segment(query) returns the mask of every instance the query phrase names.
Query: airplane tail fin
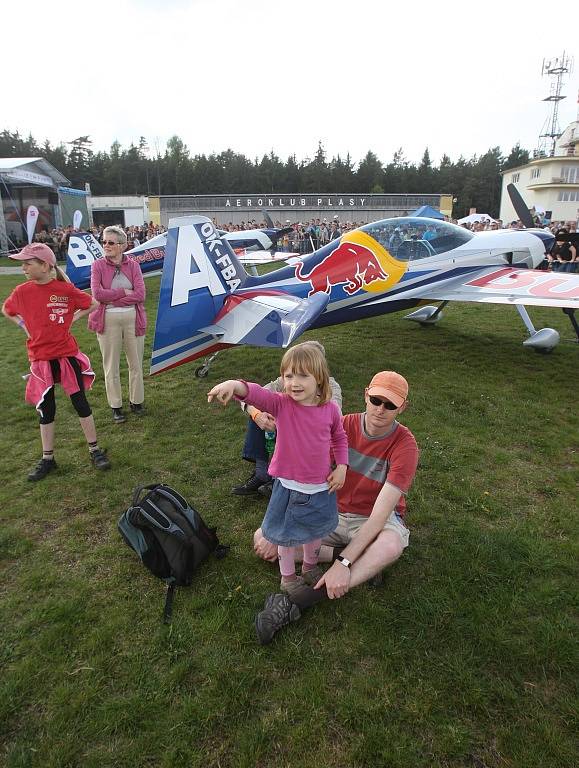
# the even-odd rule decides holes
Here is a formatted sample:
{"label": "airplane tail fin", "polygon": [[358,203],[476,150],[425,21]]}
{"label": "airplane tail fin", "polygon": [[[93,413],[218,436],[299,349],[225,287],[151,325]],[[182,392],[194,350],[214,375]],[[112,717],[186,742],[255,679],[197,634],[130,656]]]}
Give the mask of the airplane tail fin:
{"label": "airplane tail fin", "polygon": [[219,342],[219,336],[211,332],[210,327],[228,295],[245,284],[248,276],[226,240],[221,237],[210,220],[202,216],[195,215],[171,220],[167,237],[151,363],[151,374],[155,374],[213,352],[225,346]]}
{"label": "airplane tail fin", "polygon": [[103,248],[90,232],[76,232],[70,235],[67,253],[66,273],[70,280],[77,288],[84,289],[90,287],[91,268],[92,264],[95,260],[103,257]]}

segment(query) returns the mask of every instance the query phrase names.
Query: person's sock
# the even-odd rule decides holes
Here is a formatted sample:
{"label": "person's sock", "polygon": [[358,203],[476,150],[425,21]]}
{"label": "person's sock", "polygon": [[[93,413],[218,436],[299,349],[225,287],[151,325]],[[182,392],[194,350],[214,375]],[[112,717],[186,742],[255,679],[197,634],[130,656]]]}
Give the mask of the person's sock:
{"label": "person's sock", "polygon": [[47,451],[49,450],[43,450],[43,453],[42,458],[50,461],[54,459],[54,452],[53,450]]}
{"label": "person's sock", "polygon": [[344,546],[338,546],[340,547],[335,547],[333,548],[332,557],[332,564],[336,559],[339,554],[340,555],[345,548]]}
{"label": "person's sock", "polygon": [[255,466],[255,473],[256,477],[264,483],[268,482],[271,479],[268,473],[268,462],[264,460],[260,459],[256,459]]}
{"label": "person's sock", "polygon": [[304,610],[328,598],[325,585],[319,589],[315,589],[307,584],[303,584],[296,587],[292,590],[291,601],[298,606],[300,610]]}
{"label": "person's sock", "polygon": [[94,442],[89,442],[88,445],[90,453],[92,453],[97,450],[98,450],[98,442],[96,441]]}

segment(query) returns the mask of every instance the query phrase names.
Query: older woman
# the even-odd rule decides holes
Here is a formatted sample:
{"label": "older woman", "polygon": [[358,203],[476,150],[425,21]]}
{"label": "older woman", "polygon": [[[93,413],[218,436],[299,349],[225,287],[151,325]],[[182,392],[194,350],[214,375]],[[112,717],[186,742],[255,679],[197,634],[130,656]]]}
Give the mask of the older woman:
{"label": "older woman", "polygon": [[117,226],[108,226],[103,233],[104,258],[96,260],[93,264],[91,274],[91,289],[93,297],[99,302],[99,306],[89,317],[88,327],[96,332],[103,360],[107,400],[112,410],[114,422],[118,424],[127,420],[122,408],[123,402],[120,378],[120,354],[124,348],[129,370],[129,398],[131,411],[137,415],[143,415],[144,388],[142,366],[146,325],[146,316],[144,307],[145,289],[142,273],[138,263],[124,254],[127,246],[127,238],[123,229]]}

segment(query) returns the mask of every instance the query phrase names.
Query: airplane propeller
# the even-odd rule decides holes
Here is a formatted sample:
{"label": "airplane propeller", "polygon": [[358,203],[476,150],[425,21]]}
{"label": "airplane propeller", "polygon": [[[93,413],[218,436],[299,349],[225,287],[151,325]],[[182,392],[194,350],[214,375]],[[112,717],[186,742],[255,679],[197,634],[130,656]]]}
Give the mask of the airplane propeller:
{"label": "airplane propeller", "polygon": [[507,185],[507,190],[513,206],[518,217],[526,229],[527,228],[534,228],[536,225],[530,212],[524,200],[517,189],[514,184],[511,183]]}

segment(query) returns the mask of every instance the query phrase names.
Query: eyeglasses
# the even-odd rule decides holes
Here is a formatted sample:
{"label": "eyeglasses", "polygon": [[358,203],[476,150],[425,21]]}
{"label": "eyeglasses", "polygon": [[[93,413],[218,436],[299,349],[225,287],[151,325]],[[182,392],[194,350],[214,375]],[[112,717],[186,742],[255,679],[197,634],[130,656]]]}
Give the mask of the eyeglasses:
{"label": "eyeglasses", "polygon": [[376,406],[381,406],[387,410],[395,410],[400,407],[390,401],[386,401],[374,396],[369,396],[370,403]]}
{"label": "eyeglasses", "polygon": [[103,245],[107,245],[114,246],[122,244],[120,243],[115,241],[105,240],[103,241]]}

